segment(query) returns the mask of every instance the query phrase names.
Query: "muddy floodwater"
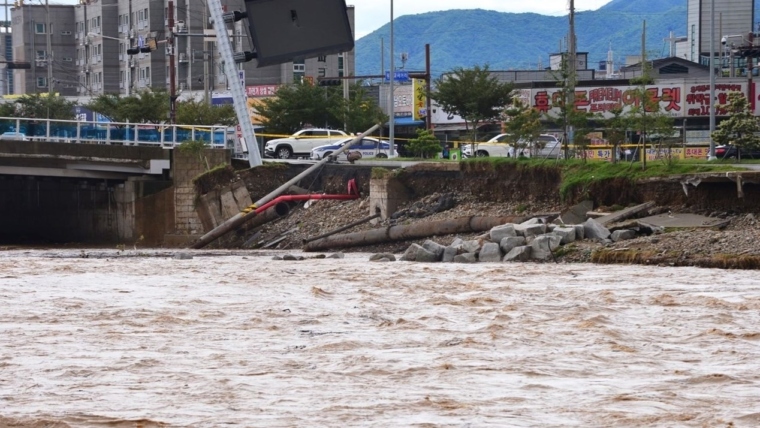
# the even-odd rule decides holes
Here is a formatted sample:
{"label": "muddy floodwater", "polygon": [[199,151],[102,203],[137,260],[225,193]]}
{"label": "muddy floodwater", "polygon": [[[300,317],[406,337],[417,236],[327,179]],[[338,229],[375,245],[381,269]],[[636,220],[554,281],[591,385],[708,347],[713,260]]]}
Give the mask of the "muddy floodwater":
{"label": "muddy floodwater", "polygon": [[197,252],[191,260],[176,259],[173,252],[76,250],[0,251],[0,426],[37,427],[437,427],[760,427],[760,281],[756,272],[663,267],[550,264],[462,264],[369,263],[367,254],[348,254],[342,259],[272,261],[272,253]]}

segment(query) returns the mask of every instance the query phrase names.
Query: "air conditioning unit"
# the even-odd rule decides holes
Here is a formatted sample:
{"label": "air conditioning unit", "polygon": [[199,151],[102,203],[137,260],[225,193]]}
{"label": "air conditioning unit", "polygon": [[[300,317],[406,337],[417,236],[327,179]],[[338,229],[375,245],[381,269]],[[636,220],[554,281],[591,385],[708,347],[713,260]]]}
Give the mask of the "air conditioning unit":
{"label": "air conditioning unit", "polygon": [[182,63],[184,63],[188,62],[188,58],[186,53],[179,53],[178,56],[178,61]]}
{"label": "air conditioning unit", "polygon": [[187,32],[187,28],[184,20],[179,20],[177,21],[176,22],[176,32],[181,33],[185,33]]}

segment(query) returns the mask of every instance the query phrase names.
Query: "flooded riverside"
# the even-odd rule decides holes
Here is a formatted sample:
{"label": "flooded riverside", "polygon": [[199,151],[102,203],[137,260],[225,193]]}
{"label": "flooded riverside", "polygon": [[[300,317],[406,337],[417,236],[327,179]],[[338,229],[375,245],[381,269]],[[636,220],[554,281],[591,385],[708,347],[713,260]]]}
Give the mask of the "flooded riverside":
{"label": "flooded riverside", "polygon": [[167,251],[74,250],[8,250],[0,254],[0,427],[294,427],[298,426],[425,427],[631,427],[638,426],[751,427],[760,426],[760,282],[755,272],[643,266],[514,263],[472,264],[369,263],[367,254],[348,253],[343,259],[272,260],[272,252],[183,252],[194,257],[183,261]]}

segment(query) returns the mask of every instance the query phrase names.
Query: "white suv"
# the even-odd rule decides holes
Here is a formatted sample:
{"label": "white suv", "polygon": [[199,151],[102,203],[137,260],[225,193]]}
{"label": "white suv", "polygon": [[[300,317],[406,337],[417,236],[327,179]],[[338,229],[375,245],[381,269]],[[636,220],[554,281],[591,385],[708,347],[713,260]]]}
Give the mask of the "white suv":
{"label": "white suv", "polygon": [[313,148],[324,145],[349,137],[345,132],[338,130],[315,128],[311,128],[298,131],[289,137],[271,140],[266,143],[264,150],[265,157],[285,159],[292,157],[309,157]]}
{"label": "white suv", "polygon": [[[534,147],[534,142],[520,142],[520,147],[517,151],[518,157],[530,157],[559,158],[563,157],[561,143],[555,136],[548,134],[541,134],[538,138]],[[499,134],[486,142],[477,144],[474,156],[479,157],[515,157],[515,148],[510,145],[507,140],[508,134]],[[462,149],[463,156],[468,157],[473,157],[472,145],[466,144]]]}

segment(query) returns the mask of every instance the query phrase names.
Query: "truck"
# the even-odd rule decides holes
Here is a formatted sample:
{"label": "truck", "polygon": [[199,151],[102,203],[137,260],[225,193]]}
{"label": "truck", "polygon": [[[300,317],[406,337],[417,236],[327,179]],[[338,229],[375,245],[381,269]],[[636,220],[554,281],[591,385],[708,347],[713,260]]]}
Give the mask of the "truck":
{"label": "truck", "polygon": [[288,137],[271,140],[266,143],[264,150],[264,156],[270,158],[287,159],[293,157],[303,157],[308,158],[311,154],[312,149],[324,145],[332,143],[350,136],[343,131],[330,129],[318,128],[310,128],[301,130]]}

